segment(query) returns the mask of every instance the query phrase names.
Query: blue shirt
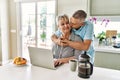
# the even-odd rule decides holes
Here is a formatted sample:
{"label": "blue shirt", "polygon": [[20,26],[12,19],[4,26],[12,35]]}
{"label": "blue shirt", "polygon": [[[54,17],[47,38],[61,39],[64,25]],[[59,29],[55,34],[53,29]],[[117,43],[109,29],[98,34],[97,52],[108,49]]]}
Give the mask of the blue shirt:
{"label": "blue shirt", "polygon": [[[92,41],[88,50],[87,49],[87,53],[91,58],[91,60],[90,60],[93,64],[94,62],[94,56],[95,52],[93,43],[94,37],[94,31],[93,24],[91,22],[87,21],[86,21],[84,26],[81,26],[78,30],[74,29],[71,30],[74,32],[74,33],[82,38],[82,40],[92,40]],[[58,36],[61,34],[60,30],[59,30],[55,32],[55,35]]]}

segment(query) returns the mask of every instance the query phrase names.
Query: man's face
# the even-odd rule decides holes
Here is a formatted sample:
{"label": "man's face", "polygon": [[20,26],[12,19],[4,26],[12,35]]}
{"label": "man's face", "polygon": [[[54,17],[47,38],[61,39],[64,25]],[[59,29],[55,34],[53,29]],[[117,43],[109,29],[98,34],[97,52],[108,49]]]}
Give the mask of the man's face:
{"label": "man's face", "polygon": [[75,29],[79,29],[81,25],[82,26],[83,26],[85,21],[85,19],[81,18],[83,19],[76,19],[73,17],[70,18],[70,23],[71,27]]}

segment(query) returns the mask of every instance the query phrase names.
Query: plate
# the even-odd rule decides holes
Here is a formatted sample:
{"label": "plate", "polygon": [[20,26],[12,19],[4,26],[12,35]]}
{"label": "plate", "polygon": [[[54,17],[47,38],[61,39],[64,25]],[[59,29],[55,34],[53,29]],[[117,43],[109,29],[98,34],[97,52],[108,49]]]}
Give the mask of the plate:
{"label": "plate", "polygon": [[19,67],[26,66],[28,64],[23,64],[19,65],[15,64],[14,65]]}

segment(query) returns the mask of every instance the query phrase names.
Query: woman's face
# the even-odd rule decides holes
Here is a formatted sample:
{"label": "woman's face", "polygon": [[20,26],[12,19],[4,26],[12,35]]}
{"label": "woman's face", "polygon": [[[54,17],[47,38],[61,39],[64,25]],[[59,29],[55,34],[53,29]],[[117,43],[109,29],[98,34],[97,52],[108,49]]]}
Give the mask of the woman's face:
{"label": "woman's face", "polygon": [[60,29],[63,34],[69,33],[71,29],[70,25],[69,24],[69,20],[65,19],[60,19],[58,22],[59,29]]}

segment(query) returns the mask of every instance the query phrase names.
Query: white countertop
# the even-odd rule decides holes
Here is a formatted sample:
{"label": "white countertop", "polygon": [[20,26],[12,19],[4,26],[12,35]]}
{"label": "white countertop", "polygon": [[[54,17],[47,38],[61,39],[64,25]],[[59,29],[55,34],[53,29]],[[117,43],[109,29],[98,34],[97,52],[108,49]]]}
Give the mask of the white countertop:
{"label": "white countertop", "polygon": [[115,48],[111,46],[95,46],[95,51],[103,52],[116,53],[120,53],[120,48]]}
{"label": "white countertop", "polygon": [[[12,64],[8,64],[10,65],[0,66],[0,80],[85,80],[87,79],[79,78],[77,75],[77,71],[75,72],[71,72],[69,68],[69,65],[67,64],[65,64],[61,66],[56,70],[52,70],[39,67],[27,65],[28,66],[19,66],[19,67]],[[120,71],[116,70],[102,68],[94,67],[94,71],[92,76],[88,79],[86,80],[120,80]]]}

